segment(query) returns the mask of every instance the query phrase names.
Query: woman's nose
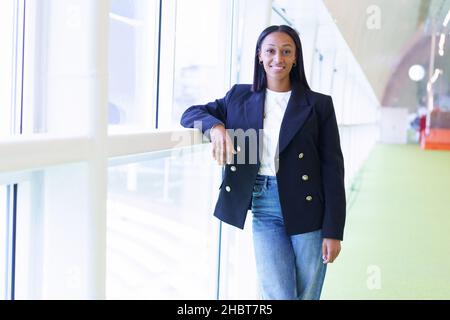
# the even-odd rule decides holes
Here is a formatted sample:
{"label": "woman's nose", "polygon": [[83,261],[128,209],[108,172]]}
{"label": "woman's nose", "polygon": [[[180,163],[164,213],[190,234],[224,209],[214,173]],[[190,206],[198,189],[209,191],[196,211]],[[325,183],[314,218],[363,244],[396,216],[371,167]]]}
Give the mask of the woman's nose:
{"label": "woman's nose", "polygon": [[280,52],[279,52],[274,55],[274,59],[276,62],[280,62],[282,60],[282,56]]}

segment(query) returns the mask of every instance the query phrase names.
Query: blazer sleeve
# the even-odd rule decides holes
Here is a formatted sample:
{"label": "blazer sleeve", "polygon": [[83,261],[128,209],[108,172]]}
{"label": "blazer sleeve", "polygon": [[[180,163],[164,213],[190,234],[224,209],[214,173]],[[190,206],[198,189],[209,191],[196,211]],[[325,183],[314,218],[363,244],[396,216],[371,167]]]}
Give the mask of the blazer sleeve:
{"label": "blazer sleeve", "polygon": [[341,150],[339,132],[332,99],[330,96],[326,96],[323,107],[323,117],[320,124],[319,145],[319,150],[321,163],[322,183],[325,204],[324,219],[322,227],[322,234],[323,238],[329,238],[343,240],[344,227],[346,214],[346,201],[344,177],[344,162],[343,155]]}
{"label": "blazer sleeve", "polygon": [[204,105],[195,105],[190,107],[183,113],[181,118],[180,123],[183,127],[190,128],[199,128],[210,140],[209,132],[212,127],[217,124],[221,124],[226,126],[227,106],[236,87],[236,84],[227,92],[226,96],[220,99],[217,99]]}

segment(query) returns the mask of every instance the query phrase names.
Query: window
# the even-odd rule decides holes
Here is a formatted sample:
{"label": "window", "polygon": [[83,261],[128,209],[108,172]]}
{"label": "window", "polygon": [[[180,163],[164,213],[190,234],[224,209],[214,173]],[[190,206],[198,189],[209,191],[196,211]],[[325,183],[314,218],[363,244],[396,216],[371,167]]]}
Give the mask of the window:
{"label": "window", "polygon": [[197,147],[165,152],[160,152],[144,155],[136,162],[121,164],[121,160],[112,160],[108,177],[108,216],[107,299],[214,299],[216,294],[218,262],[218,221],[212,216],[213,204],[217,196],[220,182],[217,178],[217,166],[209,160],[210,152],[209,146],[201,145]]}
{"label": "window", "polygon": [[158,23],[158,1],[152,0],[112,0],[110,12],[109,49],[109,90],[108,121],[111,126],[116,125],[139,128],[153,129],[155,125],[156,76],[157,39]]}
{"label": "window", "polygon": [[176,8],[170,7],[169,2],[164,2],[166,6],[164,11],[168,17],[172,9],[175,24],[172,30],[168,27],[162,31],[161,79],[161,89],[159,107],[159,128],[178,127],[182,113],[190,106],[196,104],[203,104],[223,96],[229,87],[230,80],[229,73],[230,67],[228,58],[229,54],[227,45],[231,28],[227,24],[232,1],[206,0],[185,0],[176,2]]}
{"label": "window", "polygon": [[15,134],[20,133],[20,123],[22,72],[22,55],[23,1],[15,1],[9,0],[7,1],[1,1],[0,6],[0,97],[0,137],[4,137]]}
{"label": "window", "polygon": [[17,193],[18,197],[16,217],[17,222],[15,260],[15,299],[72,299],[76,297],[90,297],[93,291],[93,284],[89,275],[95,255],[95,246],[91,240],[91,231],[93,227],[96,215],[90,208],[90,195],[93,191],[89,179],[89,172],[87,163],[75,163],[48,167],[46,169],[29,172],[23,180],[18,183]]}
{"label": "window", "polygon": [[10,214],[8,196],[8,186],[4,185],[0,185],[0,299],[9,299],[11,291],[10,288],[11,279],[10,266],[11,257],[10,234],[11,236],[10,227]]}
{"label": "window", "polygon": [[[21,133],[22,85],[23,49],[24,1],[18,0],[0,1],[0,123],[0,139],[16,135]],[[15,270],[14,259],[15,259],[16,215],[17,184],[9,184],[10,181],[6,180],[6,183],[0,184],[0,299],[11,299],[14,295],[14,274]]]}
{"label": "window", "polygon": [[14,270],[14,299],[26,299],[39,297],[36,293],[40,288],[36,285],[42,270],[41,265],[38,261],[41,258],[42,250],[38,250],[41,243],[41,237],[36,236],[42,232],[41,224],[37,223],[41,212],[38,207],[30,208],[37,205],[36,201],[32,201],[29,196],[32,194],[30,180],[26,179],[15,185],[16,199],[18,200],[15,208],[15,212],[11,212],[11,218],[14,213],[14,225],[10,224],[11,233],[14,238],[14,262],[13,266]]}

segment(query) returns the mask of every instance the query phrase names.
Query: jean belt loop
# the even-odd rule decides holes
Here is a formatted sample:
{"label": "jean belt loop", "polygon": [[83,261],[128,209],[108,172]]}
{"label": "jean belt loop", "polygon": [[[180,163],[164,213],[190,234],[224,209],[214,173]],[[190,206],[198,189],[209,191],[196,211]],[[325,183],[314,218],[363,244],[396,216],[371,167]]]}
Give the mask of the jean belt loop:
{"label": "jean belt loop", "polygon": [[268,182],[269,178],[266,174],[264,182],[264,189],[267,190],[268,188]]}

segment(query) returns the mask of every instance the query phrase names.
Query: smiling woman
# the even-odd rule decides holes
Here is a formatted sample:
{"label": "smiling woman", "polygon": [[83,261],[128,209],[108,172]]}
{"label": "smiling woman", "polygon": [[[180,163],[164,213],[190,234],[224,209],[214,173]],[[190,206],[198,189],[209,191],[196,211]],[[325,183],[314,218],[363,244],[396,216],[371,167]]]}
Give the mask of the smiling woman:
{"label": "smiling woman", "polygon": [[[224,97],[204,105],[192,106],[185,111],[181,119],[181,124],[186,127],[194,127],[194,123],[201,122],[204,133],[210,129],[213,157],[221,165],[225,165],[223,181],[214,214],[222,221],[242,229],[246,220],[247,210],[251,208],[253,215],[253,238],[258,278],[263,299],[319,299],[326,271],[326,264],[334,262],[340,251],[340,242],[343,238],[346,204],[344,182],[344,165],[335,113],[331,97],[310,90],[305,76],[301,44],[297,31],[286,25],[267,27],[260,35],[256,47],[253,85],[235,85]],[[261,156],[256,164],[244,155],[256,148]],[[251,141],[240,135],[241,131],[245,136],[248,131],[263,132]]]}

